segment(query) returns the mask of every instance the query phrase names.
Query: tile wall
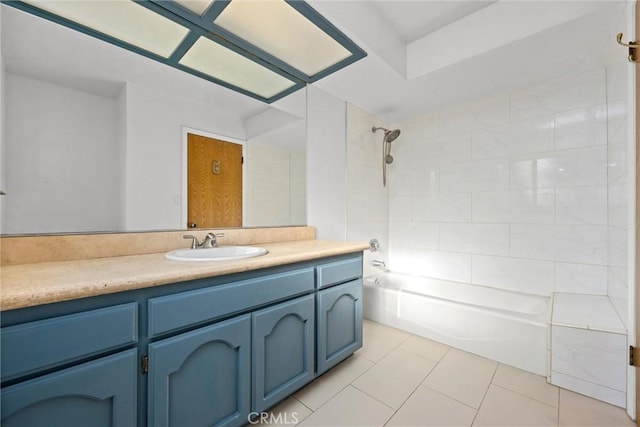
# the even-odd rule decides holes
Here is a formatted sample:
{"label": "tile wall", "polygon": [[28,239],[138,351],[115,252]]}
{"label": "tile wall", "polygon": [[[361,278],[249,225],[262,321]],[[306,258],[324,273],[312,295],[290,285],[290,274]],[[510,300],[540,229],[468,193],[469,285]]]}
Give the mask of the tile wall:
{"label": "tile wall", "polygon": [[610,245],[608,239],[608,190],[607,103],[607,74],[604,68],[492,96],[473,102],[446,108],[438,112],[406,120],[393,126],[402,128],[402,134],[393,147],[394,161],[390,168],[389,205],[389,262],[392,270],[546,296],[554,292],[583,293],[607,296]]}
{"label": "tile wall", "polygon": [[373,260],[381,260],[388,264],[388,193],[382,182],[382,132],[373,133],[371,128],[385,125],[380,120],[348,103],[347,108],[347,241],[369,242],[373,238],[377,238],[382,246],[378,252],[365,251],[364,268],[365,277],[385,270],[371,265]]}
{"label": "tile wall", "polygon": [[608,296],[619,314],[626,327],[628,320],[627,302],[628,298],[627,253],[628,218],[629,200],[628,172],[627,165],[630,157],[633,162],[633,156],[628,156],[627,149],[628,126],[627,115],[627,80],[629,63],[625,59],[607,68],[607,74],[608,152],[608,206]]}

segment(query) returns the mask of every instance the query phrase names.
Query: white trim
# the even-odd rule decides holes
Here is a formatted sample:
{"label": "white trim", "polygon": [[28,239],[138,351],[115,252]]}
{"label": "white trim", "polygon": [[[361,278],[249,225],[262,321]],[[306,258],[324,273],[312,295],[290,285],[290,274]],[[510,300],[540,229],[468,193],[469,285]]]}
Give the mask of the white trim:
{"label": "white trim", "polygon": [[[628,344],[636,347],[636,268],[636,188],[636,107],[636,73],[636,64],[628,64],[628,78],[627,85],[628,89],[627,110],[627,130],[628,138],[627,142],[628,194],[627,264],[628,302]],[[627,370],[627,413],[634,421],[636,418],[636,372],[638,368],[629,366]],[[635,1],[630,1],[627,7],[627,32],[632,38],[635,33]]]}
{"label": "white trim", "polygon": [[242,226],[245,226],[246,210],[247,185],[246,172],[246,147],[247,141],[240,139],[193,128],[182,126],[182,143],[181,166],[181,223],[182,227],[186,228],[188,214],[187,209],[188,200],[187,177],[187,145],[189,133],[199,135],[204,137],[216,139],[232,143],[242,145],[242,155],[245,160],[242,165],[242,189],[243,193],[242,208]]}

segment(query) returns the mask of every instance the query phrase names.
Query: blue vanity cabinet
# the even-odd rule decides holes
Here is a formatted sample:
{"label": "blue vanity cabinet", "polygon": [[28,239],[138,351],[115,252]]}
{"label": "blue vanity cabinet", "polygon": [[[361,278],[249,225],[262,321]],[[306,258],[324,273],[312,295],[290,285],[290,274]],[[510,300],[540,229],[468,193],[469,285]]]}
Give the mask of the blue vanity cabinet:
{"label": "blue vanity cabinet", "polygon": [[3,312],[0,321],[1,426],[126,427],[245,426],[251,415],[270,409],[362,346],[362,253],[351,253],[227,275],[216,276]]}
{"label": "blue vanity cabinet", "polygon": [[362,346],[362,254],[319,265],[316,270],[317,294],[317,364],[316,368],[318,376],[348,357]]}
{"label": "blue vanity cabinet", "polygon": [[149,345],[148,410],[148,426],[159,427],[236,426],[246,424],[250,410],[250,346],[251,328],[250,315],[248,314],[153,343]]}
{"label": "blue vanity cabinet", "polygon": [[136,425],[137,404],[136,393],[137,349],[130,349],[125,351],[7,387],[2,389],[1,400],[2,426],[11,427],[41,426],[54,427],[126,427]]}
{"label": "blue vanity cabinet", "polygon": [[293,393],[314,378],[315,321],[314,298],[312,294],[257,311],[252,314],[252,339],[253,397],[252,407],[254,412],[260,412],[267,409]]}
{"label": "blue vanity cabinet", "polygon": [[2,375],[3,387],[1,393],[1,425],[6,426],[62,426],[66,427],[103,426],[131,426],[137,423],[137,348],[130,348],[138,342],[137,303],[126,303],[108,307],[51,317],[4,327],[0,333],[2,357]]}

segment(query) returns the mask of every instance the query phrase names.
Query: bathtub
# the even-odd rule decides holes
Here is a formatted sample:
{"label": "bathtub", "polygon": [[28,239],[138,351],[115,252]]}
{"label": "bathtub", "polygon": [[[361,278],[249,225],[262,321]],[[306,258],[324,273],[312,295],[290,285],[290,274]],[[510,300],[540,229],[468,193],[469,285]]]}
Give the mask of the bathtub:
{"label": "bathtub", "polygon": [[548,326],[550,322],[550,298],[541,296],[525,294],[470,284],[386,272],[365,278],[363,291],[364,316],[369,319],[482,356],[543,376],[548,376]]}

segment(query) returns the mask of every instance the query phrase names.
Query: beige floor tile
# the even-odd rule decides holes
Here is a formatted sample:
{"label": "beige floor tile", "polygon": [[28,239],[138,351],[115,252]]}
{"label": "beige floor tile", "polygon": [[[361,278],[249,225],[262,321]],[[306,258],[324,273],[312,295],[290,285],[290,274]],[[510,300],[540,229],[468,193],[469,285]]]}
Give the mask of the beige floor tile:
{"label": "beige floor tile", "polygon": [[363,329],[363,347],[355,353],[372,361],[377,362],[397,347],[411,335],[409,333],[374,322],[365,319]]}
{"label": "beige floor tile", "polygon": [[246,426],[257,425],[290,426],[298,424],[310,415],[311,415],[312,411],[293,397],[289,397],[272,409],[251,422]]}
{"label": "beige floor tile", "polygon": [[439,362],[449,350],[449,346],[424,338],[418,336],[412,335],[401,344],[400,347],[401,348],[427,358]]}
{"label": "beige floor tile", "polygon": [[474,409],[428,388],[420,386],[416,390],[405,403],[396,413],[386,426],[390,427],[403,426],[470,426],[474,419],[476,412]]}
{"label": "beige floor tile", "polygon": [[559,426],[574,426],[631,427],[635,425],[626,414],[625,410],[591,398],[563,389],[560,390]]}
{"label": "beige floor tile", "polygon": [[436,363],[407,351],[400,349],[395,349],[355,381],[352,385],[393,408],[398,409],[418,386],[430,371],[435,367]]}
{"label": "beige floor tile", "polygon": [[452,348],[443,358],[432,372],[428,375],[423,384],[443,394],[477,409],[480,405],[498,364],[497,362],[456,349]]}
{"label": "beige floor tile", "polygon": [[333,368],[293,395],[312,410],[316,410],[375,364],[371,361],[357,355],[354,355]]}
{"label": "beige floor tile", "polygon": [[524,396],[515,392],[499,387],[495,385],[491,385],[488,390],[477,416],[473,424],[474,427],[489,426],[504,426],[508,427],[523,426],[534,426],[538,427],[558,425],[558,411],[556,407],[550,406]]}
{"label": "beige floor tile", "polygon": [[500,363],[493,378],[492,383],[531,398],[558,408],[559,388],[548,383],[545,377],[537,375],[512,367]]}
{"label": "beige floor tile", "polygon": [[324,426],[322,427],[335,426],[343,427],[350,426],[365,426],[369,427],[382,426],[390,419],[394,412],[392,409],[364,393],[351,386],[348,386],[318,410],[302,421],[301,426]]}

